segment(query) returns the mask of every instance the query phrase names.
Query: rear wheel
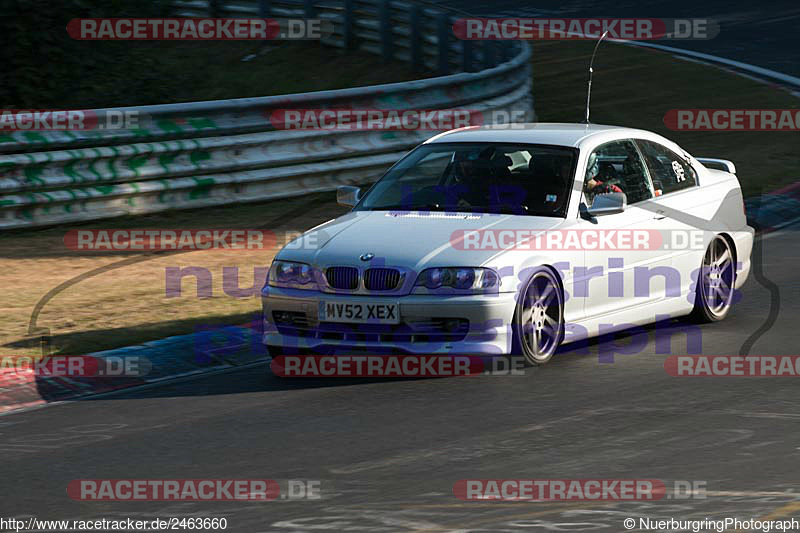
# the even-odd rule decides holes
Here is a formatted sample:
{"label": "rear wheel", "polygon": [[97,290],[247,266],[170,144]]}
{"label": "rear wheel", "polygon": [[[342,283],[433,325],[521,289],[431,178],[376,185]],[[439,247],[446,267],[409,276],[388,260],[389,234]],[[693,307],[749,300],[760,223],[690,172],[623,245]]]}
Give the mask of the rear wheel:
{"label": "rear wheel", "polygon": [[734,253],[728,241],[723,236],[716,236],[709,245],[704,256],[697,283],[695,302],[693,314],[694,318],[702,322],[712,322],[721,320],[729,313],[733,297],[735,277],[735,262]]}
{"label": "rear wheel", "polygon": [[533,274],[522,291],[518,300],[514,317],[514,353],[522,354],[529,365],[544,364],[550,360],[561,342],[564,334],[563,319],[563,294],[555,276],[550,270],[542,269]]}

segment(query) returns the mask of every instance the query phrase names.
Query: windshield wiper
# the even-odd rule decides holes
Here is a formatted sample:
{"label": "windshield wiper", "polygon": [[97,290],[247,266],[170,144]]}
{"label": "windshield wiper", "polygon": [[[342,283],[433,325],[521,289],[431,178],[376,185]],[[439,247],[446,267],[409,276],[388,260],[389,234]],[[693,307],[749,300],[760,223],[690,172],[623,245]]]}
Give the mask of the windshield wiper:
{"label": "windshield wiper", "polygon": [[430,204],[402,205],[376,206],[367,208],[367,210],[375,211],[378,210],[403,211],[445,211],[445,208],[439,204],[432,203]]}
{"label": "windshield wiper", "polygon": [[505,205],[501,206],[495,205],[473,205],[471,206],[466,206],[461,210],[471,212],[479,212],[491,214],[502,214],[523,215],[527,215],[531,214],[527,205],[521,205],[514,207]]}

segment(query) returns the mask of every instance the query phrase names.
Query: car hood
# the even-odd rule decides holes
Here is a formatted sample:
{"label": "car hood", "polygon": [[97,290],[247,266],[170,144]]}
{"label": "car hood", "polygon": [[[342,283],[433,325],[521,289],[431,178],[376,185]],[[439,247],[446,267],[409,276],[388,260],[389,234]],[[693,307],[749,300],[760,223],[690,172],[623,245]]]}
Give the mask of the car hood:
{"label": "car hood", "polygon": [[323,268],[330,265],[342,265],[363,266],[367,263],[359,258],[364,254],[375,254],[368,264],[402,267],[416,271],[431,267],[444,266],[484,266],[502,252],[496,249],[478,250],[466,250],[458,243],[464,230],[546,230],[555,228],[564,222],[563,218],[508,215],[429,212],[419,212],[355,211],[312,229],[285,247],[278,255],[278,259],[301,261]]}

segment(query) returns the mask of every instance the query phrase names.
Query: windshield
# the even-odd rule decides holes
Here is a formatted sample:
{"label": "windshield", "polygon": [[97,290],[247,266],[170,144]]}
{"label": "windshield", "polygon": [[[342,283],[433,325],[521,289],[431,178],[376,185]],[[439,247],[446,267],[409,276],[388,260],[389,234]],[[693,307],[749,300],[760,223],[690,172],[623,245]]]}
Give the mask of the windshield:
{"label": "windshield", "polygon": [[420,146],[399,162],[371,188],[357,206],[355,210],[415,210],[496,213],[561,217],[565,216],[574,173],[577,150],[573,148],[525,144],[471,143],[433,143]]}

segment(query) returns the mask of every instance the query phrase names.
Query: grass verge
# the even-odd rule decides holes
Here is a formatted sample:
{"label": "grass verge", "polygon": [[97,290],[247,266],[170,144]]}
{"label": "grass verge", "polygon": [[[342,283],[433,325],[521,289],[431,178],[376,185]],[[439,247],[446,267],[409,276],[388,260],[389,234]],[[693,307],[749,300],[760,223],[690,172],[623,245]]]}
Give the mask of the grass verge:
{"label": "grass verge", "polygon": [[[592,123],[626,126],[654,131],[674,141],[696,157],[702,156],[729,159],[735,163],[745,196],[750,196],[800,180],[800,160],[797,156],[800,140],[796,131],[754,132],[713,131],[709,132],[670,131],[662,119],[670,109],[800,109],[800,99],[782,89],[755,81],[715,67],[681,59],[663,52],[611,43],[602,43],[594,64],[591,116]],[[595,43],[587,41],[548,41],[534,43],[533,75],[535,104],[539,122],[578,122],[583,120],[586,97],[588,65]]]}
{"label": "grass verge", "polygon": [[[255,269],[268,267],[276,251],[292,233],[296,233],[347,212],[332,200],[333,192],[263,203],[122,218],[85,224],[81,228],[111,229],[158,228],[185,229],[270,229],[279,237],[277,247],[264,250],[203,250],[187,252],[129,253],[78,252],[67,249],[63,241],[67,228],[61,227],[7,233],[0,237],[0,286],[4,287],[4,297],[0,307],[0,355],[36,355],[40,340],[26,336],[35,304],[56,287],[94,269],[106,269],[55,293],[35,319],[35,325],[51,330],[52,353],[75,355],[134,344],[223,324],[239,324],[252,321],[260,306],[259,291],[265,280]],[[205,268],[212,279],[210,295],[198,295],[198,279],[193,276],[182,277],[180,295],[168,296],[166,290],[167,268]],[[253,294],[234,297],[223,291],[223,271],[226,267],[238,269],[238,284],[228,269],[227,281],[242,289],[254,288]]]}
{"label": "grass verge", "polygon": [[172,41],[138,42],[87,41],[77,43],[88,57],[98,53],[104,61],[81,68],[61,73],[62,80],[57,84],[44,84],[16,97],[18,101],[6,101],[0,98],[0,107],[12,108],[63,109],[77,108],[82,109],[265,96],[344,88],[402,81],[427,77],[430,72],[414,72],[408,64],[396,62],[387,63],[379,56],[361,51],[345,51],[313,42],[287,42],[261,43],[245,41],[220,41],[186,42]]}

